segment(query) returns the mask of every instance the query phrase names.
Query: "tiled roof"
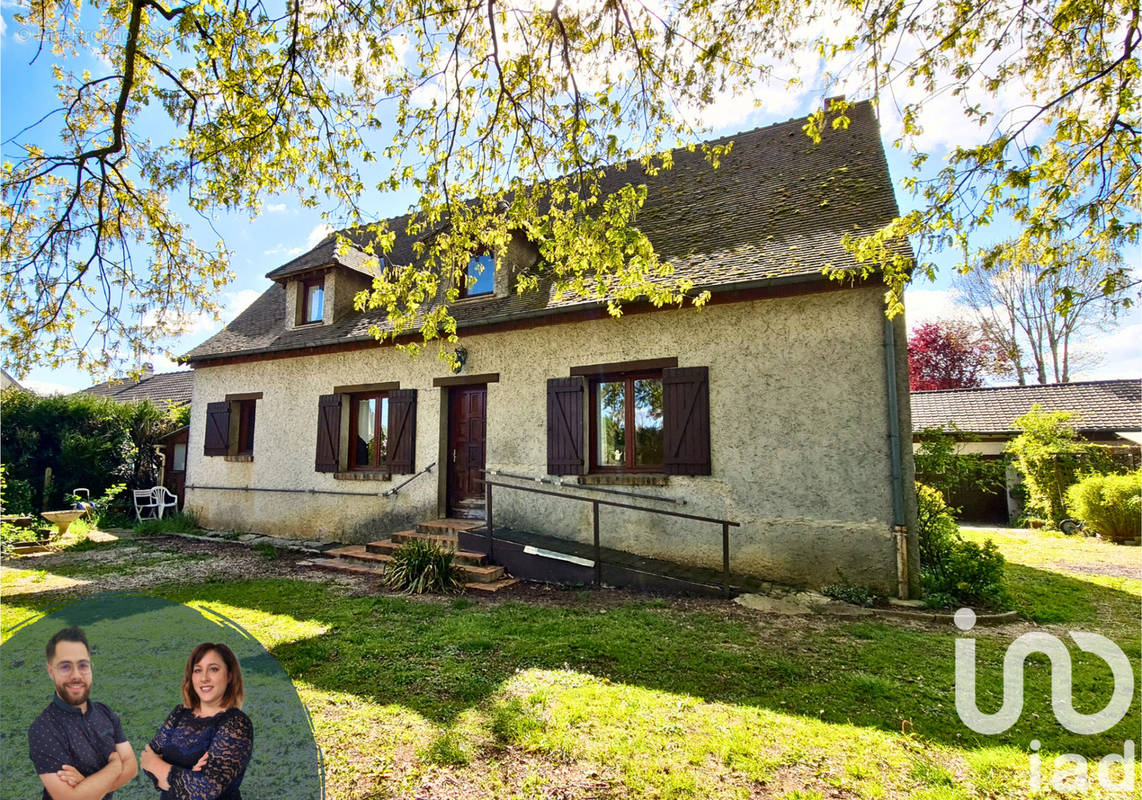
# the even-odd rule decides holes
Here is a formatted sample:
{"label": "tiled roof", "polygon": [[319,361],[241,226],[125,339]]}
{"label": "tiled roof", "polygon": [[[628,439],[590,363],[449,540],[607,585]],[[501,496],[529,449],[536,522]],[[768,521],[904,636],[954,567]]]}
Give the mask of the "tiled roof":
{"label": "tiled roof", "polygon": [[[675,267],[675,278],[690,278],[698,289],[729,290],[747,284],[793,280],[819,280],[824,266],[853,266],[855,262],[840,243],[844,233],[868,234],[897,216],[897,208],[872,105],[864,101],[851,108],[848,129],[826,130],[820,144],[814,145],[802,130],[802,118],[716,140],[734,145],[714,171],[699,152],[674,151],[674,167],[649,178],[636,163],[608,171],[603,189],[610,192],[628,183],[646,183],[649,193],[635,224],[649,237],[661,259]],[[227,327],[186,355],[192,362],[238,354],[255,354],[369,340],[369,327],[388,325],[382,309],[353,314],[328,325],[285,331],[285,291],[277,282]],[[553,290],[453,304],[451,310],[460,328],[599,305],[599,301],[557,296]],[[336,263],[357,270],[359,255],[334,256],[335,241],[331,236],[307,253],[267,274],[274,280]],[[400,234],[386,258],[390,263],[407,264],[412,258],[412,239]],[[407,217],[389,220],[389,229],[403,234]]]}
{"label": "tiled roof", "polygon": [[127,379],[112,380],[98,384],[81,391],[86,393],[110,397],[118,401],[125,402],[149,399],[158,406],[168,403],[179,405],[190,404],[193,384],[193,370],[173,372],[153,374],[138,381]]}
{"label": "tiled roof", "polygon": [[1036,402],[1046,411],[1076,411],[1073,424],[1081,432],[1142,431],[1142,380],[1105,380],[1075,383],[911,392],[912,425],[914,434],[926,428],[954,423],[961,431],[978,434],[998,434],[1015,433],[1012,420],[1027,413]]}

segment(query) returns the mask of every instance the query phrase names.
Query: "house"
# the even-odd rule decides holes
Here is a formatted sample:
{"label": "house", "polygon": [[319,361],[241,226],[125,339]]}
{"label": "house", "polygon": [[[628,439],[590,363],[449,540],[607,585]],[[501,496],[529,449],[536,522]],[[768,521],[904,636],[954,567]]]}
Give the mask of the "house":
{"label": "house", "polygon": [[19,390],[23,388],[13,377],[6,372],[6,370],[0,369],[0,391],[13,387]]}
{"label": "house", "polygon": [[[118,402],[130,402],[148,400],[160,408],[187,405],[191,402],[194,378],[192,370],[155,373],[148,363],[138,379],[125,378],[106,381],[87,388],[82,392],[110,398]],[[184,503],[189,426],[182,426],[160,438],[158,446],[163,456],[163,465],[160,483],[176,495],[180,509]]]}
{"label": "house", "polygon": [[[485,514],[481,469],[493,471],[497,481],[546,489],[560,496],[494,488],[494,524],[570,542],[593,542],[593,504],[565,498],[574,495],[731,522],[728,556],[732,572],[809,587],[848,581],[897,595],[916,585],[917,551],[913,528],[906,341],[903,320],[885,321],[882,287],[876,281],[836,282],[822,276],[823,265],[852,265],[841,235],[871,232],[898,214],[873,108],[860,102],[846,130],[831,130],[814,146],[797,119],[740,134],[716,171],[694,152],[676,151],[672,170],[647,178],[636,164],[608,175],[610,185],[645,181],[649,195],[637,222],[665,261],[713,296],[706,308],[661,309],[633,302],[614,320],[599,301],[557,295],[552,289],[520,296],[514,290],[514,275],[537,260],[536,244],[517,238],[505,256],[506,268],[478,275],[476,256],[466,296],[453,305],[465,358],[458,374],[432,355],[414,358],[369,336],[370,325],[386,326],[384,312],[353,310],[353,295],[371,284],[368,260],[357,248],[340,251],[332,237],[266,275],[274,283],[228,326],[185,356],[194,369],[187,506],[208,526],[361,543],[424,520]],[[722,530],[717,524],[607,505],[599,514],[601,546],[650,558],[714,569],[723,567]],[[388,256],[390,264],[412,259],[412,240],[400,235]],[[389,229],[404,232],[403,218]]]}
{"label": "house", "polygon": [[[914,448],[918,447],[921,431],[931,428],[955,426],[959,452],[978,454],[987,459],[1001,459],[1009,441],[1020,433],[1013,426],[1013,421],[1031,410],[1036,403],[1046,412],[1065,411],[1074,412],[1073,424],[1078,434],[1089,441],[1109,446],[1136,465],[1142,436],[1142,380],[1101,380],[1096,381],[1038,385],[993,387],[912,392],[911,397]],[[1020,480],[1018,472],[1008,469],[1007,482],[990,494],[975,492],[949,498],[951,504],[962,508],[962,518],[975,521],[1005,524],[1021,516],[1022,509],[1011,491]]]}

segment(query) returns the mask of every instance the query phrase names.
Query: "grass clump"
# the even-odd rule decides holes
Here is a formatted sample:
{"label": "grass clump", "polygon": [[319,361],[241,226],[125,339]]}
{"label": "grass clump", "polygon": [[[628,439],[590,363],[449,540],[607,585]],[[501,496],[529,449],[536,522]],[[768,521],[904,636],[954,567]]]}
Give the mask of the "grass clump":
{"label": "grass clump", "polygon": [[426,592],[456,592],[462,589],[459,570],[453,562],[454,553],[446,551],[433,542],[421,539],[412,539],[401,545],[393,554],[393,561],[385,573],[385,582],[391,588],[411,594],[422,594]]}
{"label": "grass clump", "polygon": [[489,725],[494,739],[502,746],[522,745],[530,737],[543,731],[545,724],[538,714],[534,704],[526,703],[519,697],[513,697],[505,702],[496,704],[491,710]]}
{"label": "grass clump", "polygon": [[470,763],[471,758],[460,735],[455,731],[447,731],[438,736],[420,754],[424,760],[437,766],[465,766]]}
{"label": "grass clump", "polygon": [[195,533],[200,530],[195,515],[185,512],[179,512],[157,519],[148,519],[137,523],[134,527],[135,533],[142,536],[168,534],[189,533]]}
{"label": "grass clump", "polygon": [[866,588],[845,583],[825,586],[821,588],[821,593],[832,599],[858,606],[869,607],[876,605],[882,601],[883,597],[878,595]]}
{"label": "grass clump", "polygon": [[280,556],[280,552],[275,546],[268,542],[262,541],[254,545],[252,550],[260,555],[267,560],[275,560]]}

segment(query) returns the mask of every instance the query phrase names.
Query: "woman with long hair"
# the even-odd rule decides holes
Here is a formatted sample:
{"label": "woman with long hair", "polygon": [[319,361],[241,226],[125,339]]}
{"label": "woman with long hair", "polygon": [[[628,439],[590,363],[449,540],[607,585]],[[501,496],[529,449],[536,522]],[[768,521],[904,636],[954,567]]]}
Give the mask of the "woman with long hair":
{"label": "woman with long hair", "polygon": [[195,647],[188,659],[182,684],[183,703],[175,707],[141,756],[141,768],[150,775],[160,793],[160,800],[241,800],[240,785],[252,753],[253,727],[249,717],[240,709],[245,695],[240,665],[232,650],[226,644],[205,642]]}

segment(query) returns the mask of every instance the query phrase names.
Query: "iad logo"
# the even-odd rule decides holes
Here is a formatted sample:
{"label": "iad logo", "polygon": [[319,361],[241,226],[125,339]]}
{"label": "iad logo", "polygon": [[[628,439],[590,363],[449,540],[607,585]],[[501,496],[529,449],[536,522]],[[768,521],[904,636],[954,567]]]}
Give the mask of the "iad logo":
{"label": "iad logo", "polygon": [[[1129,710],[1133,699],[1134,676],[1129,659],[1115,643],[1100,634],[1073,631],[1068,634],[1079,649],[1096,655],[1109,665],[1114,681],[1113,694],[1104,709],[1089,715],[1074,710],[1072,691],[1072,664],[1066,645],[1057,637],[1041,632],[1029,632],[1018,637],[1006,650],[1003,668],[1003,701],[999,711],[989,714],[979,711],[976,701],[976,655],[974,638],[957,638],[955,645],[955,702],[958,715],[967,726],[977,733],[992,735],[1007,731],[1021,717],[1024,701],[1023,667],[1027,657],[1033,653],[1045,654],[1051,662],[1051,690],[1052,710],[1060,724],[1073,733],[1086,735],[1102,733],[1120,722]],[[1108,791],[1132,791],[1134,742],[1129,740],[1124,743],[1124,755],[1110,754],[1099,762],[1098,779]],[[1056,759],[1055,789],[1062,792],[1086,788],[1086,759],[1074,754],[1064,754]],[[1036,740],[1030,744],[1035,753],[1031,758],[1031,788],[1037,792],[1040,782],[1040,743]],[[963,632],[974,628],[976,616],[972,609],[962,608],[955,613],[955,624]],[[1115,763],[1121,763],[1126,773],[1122,782],[1111,782],[1108,768]],[[1074,779],[1072,784],[1064,784],[1065,777]],[[1062,771],[1067,764],[1076,769]],[[1081,764],[1081,781],[1077,768]]]}

